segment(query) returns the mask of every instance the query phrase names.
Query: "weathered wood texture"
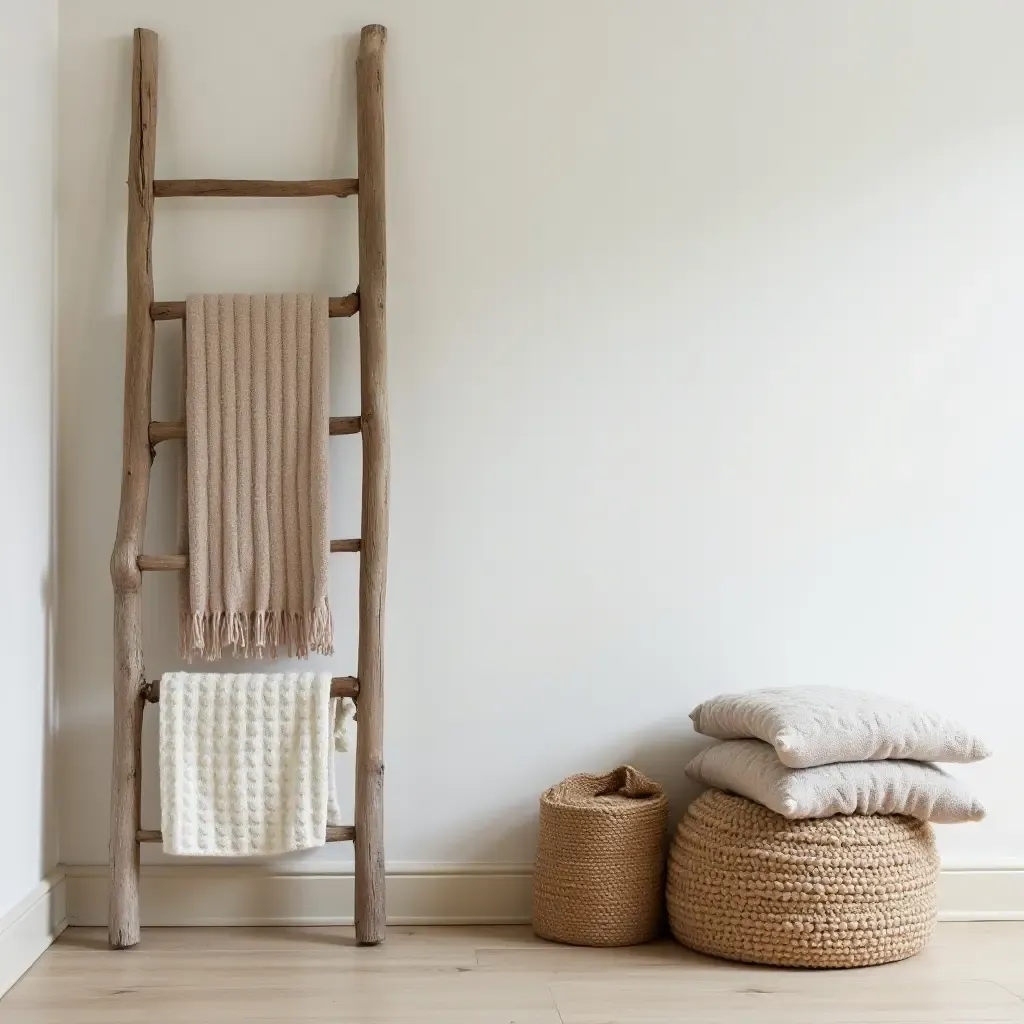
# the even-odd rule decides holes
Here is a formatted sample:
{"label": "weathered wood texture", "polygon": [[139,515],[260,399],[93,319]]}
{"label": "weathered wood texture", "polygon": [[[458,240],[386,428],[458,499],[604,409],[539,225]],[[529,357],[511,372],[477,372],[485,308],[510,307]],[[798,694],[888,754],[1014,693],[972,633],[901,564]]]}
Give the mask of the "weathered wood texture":
{"label": "weathered wood texture", "polygon": [[[325,839],[327,843],[351,841],[355,838],[355,826],[327,826]],[[139,829],[136,834],[138,843],[162,843],[162,830]]]}
{"label": "weathered wood texture", "polygon": [[[153,321],[178,320],[185,320],[185,301],[169,301],[167,302],[151,302],[149,315]],[[358,292],[339,297],[333,296],[329,298],[329,316],[333,318],[341,318],[353,316],[359,309],[359,297]]]}
{"label": "weathered wood texture", "polygon": [[[359,684],[356,677],[348,676],[332,677],[331,692],[331,698],[346,697],[357,698],[359,693]],[[147,683],[144,690],[144,699],[150,703],[157,703],[160,699],[160,678]]]}
{"label": "weathered wood texture", "polygon": [[385,936],[383,817],[383,630],[388,537],[389,441],[386,388],[386,273],[383,69],[386,32],[382,26],[367,26],[362,31],[357,62],[358,179],[305,182],[199,180],[154,182],[156,106],[157,36],[140,28],[134,36],[127,259],[128,269],[123,471],[117,538],[110,565],[115,594],[115,708],[111,822],[109,942],[119,949],[139,942],[139,841],[159,842],[160,831],[140,829],[140,758],[142,713],[146,700],[159,700],[159,682],[146,684],[142,656],[141,587],[143,570],[181,570],[187,566],[187,555],[142,555],[151,460],[156,443],[185,436],[185,424],[151,421],[154,320],[184,320],[185,302],[154,303],[151,252],[154,196],[212,195],[282,196],[359,194],[359,291],[330,299],[329,315],[340,318],[360,312],[361,416],[330,418],[330,434],[363,434],[362,539],[331,541],[331,551],[361,551],[359,607],[358,677],[334,677],[331,694],[359,698],[356,764],[355,825],[328,830],[328,841],[355,840],[356,937],[360,944],[378,944]]}
{"label": "weathered wood texture", "polygon": [[130,947],[139,941],[139,869],[140,759],[144,677],[142,643],[141,573],[137,563],[145,528],[150,472],[149,424],[151,419],[151,392],[154,328],[149,313],[153,295],[151,249],[153,222],[153,185],[157,104],[157,35],[149,30],[134,30],[128,187],[127,266],[127,305],[122,482],[117,533],[111,560],[111,575],[114,591],[114,730],[111,805],[109,943],[114,948]]}
{"label": "weathered wood texture", "polygon": [[329,196],[344,197],[356,194],[358,190],[358,179],[284,180],[207,179],[164,179],[155,181],[155,198],[190,197],[276,197],[280,198]]}
{"label": "weathered wood texture", "polygon": [[157,571],[182,571],[188,567],[188,556],[184,554],[162,554],[150,555],[142,554],[138,556],[137,563],[140,570],[144,572]]}
{"label": "weathered wood texture", "polygon": [[356,761],[355,813],[355,921],[357,942],[374,945],[385,938],[385,869],[383,833],[383,673],[382,656],[388,537],[389,469],[389,433],[386,381],[386,292],[384,62],[386,32],[383,26],[372,25],[362,28],[356,71],[359,196],[358,201],[361,402],[363,454],[362,489],[362,554],[360,566],[358,668],[360,687]]}
{"label": "weathered wood texture", "polygon": [[[168,440],[177,439],[184,439],[186,435],[186,426],[184,422],[152,421],[149,426],[149,444],[154,447],[158,444]],[[355,416],[330,417],[329,426],[329,434],[335,436],[359,433],[361,428],[360,417]]]}

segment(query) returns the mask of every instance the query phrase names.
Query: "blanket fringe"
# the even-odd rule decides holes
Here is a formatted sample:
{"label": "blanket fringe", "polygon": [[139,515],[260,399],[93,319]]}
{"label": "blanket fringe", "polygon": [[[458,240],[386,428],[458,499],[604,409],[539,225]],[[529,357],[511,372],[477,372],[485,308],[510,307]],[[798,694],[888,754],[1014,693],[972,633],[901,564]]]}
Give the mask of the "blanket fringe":
{"label": "blanket fringe", "polygon": [[290,657],[306,658],[312,653],[333,654],[333,620],[329,606],[323,600],[315,610],[305,613],[280,611],[182,613],[179,623],[179,643],[181,656],[188,662],[195,660],[219,660],[227,651],[236,658],[277,658],[282,650]]}

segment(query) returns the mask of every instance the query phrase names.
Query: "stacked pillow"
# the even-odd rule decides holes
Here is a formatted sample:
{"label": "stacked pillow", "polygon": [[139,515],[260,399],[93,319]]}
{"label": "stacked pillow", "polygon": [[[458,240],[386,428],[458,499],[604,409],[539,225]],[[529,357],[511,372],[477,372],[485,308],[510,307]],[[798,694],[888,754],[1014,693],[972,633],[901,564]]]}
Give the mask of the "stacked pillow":
{"label": "stacked pillow", "polygon": [[957,723],[900,701],[874,694],[829,687],[797,687],[719,696],[698,705],[690,714],[697,732],[723,741],[701,752],[686,766],[686,774],[695,781],[749,798],[788,818],[821,818],[839,814],[903,814],[930,821],[948,823],[981,820],[986,811],[965,786],[931,762],[973,763],[991,754],[985,743]]}

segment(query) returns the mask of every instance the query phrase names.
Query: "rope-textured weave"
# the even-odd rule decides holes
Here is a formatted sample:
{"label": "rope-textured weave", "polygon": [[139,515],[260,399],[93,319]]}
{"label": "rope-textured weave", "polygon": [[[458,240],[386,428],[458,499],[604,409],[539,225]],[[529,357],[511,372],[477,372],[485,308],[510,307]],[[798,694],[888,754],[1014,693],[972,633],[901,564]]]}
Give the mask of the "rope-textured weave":
{"label": "rope-textured weave", "polygon": [[631,767],[623,766],[604,776],[574,775],[543,793],[540,803],[540,829],[533,893],[533,927],[540,937],[564,943],[591,946],[617,946],[643,943],[655,937],[661,921],[667,799],[661,787]]}
{"label": "rope-textured weave", "polygon": [[691,804],[679,825],[670,850],[666,898],[671,929],[678,941],[700,952],[746,962],[817,968],[854,967],[900,960],[918,953],[931,938],[936,914],[936,888],[939,860],[929,823],[898,815],[839,815],[825,819],[789,820],[752,801],[711,789]]}

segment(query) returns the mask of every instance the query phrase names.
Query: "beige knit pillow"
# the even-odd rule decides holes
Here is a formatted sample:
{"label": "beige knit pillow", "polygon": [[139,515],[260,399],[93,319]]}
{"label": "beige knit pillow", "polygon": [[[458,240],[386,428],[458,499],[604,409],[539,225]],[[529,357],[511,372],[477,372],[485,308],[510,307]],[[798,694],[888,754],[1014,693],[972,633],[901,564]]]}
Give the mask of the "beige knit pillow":
{"label": "beige knit pillow", "polygon": [[783,765],[771,745],[754,739],[722,741],[697,755],[684,770],[693,781],[751,799],[790,819],[823,818],[838,814],[901,814],[939,823],[955,823],[983,819],[986,810],[961,783],[932,764],[901,760],[846,762],[796,770]]}
{"label": "beige knit pillow", "polygon": [[757,738],[773,745],[781,761],[789,767],[800,768],[845,761],[864,761],[890,759],[967,763],[980,760],[990,755],[987,745],[956,722],[892,698],[865,692],[820,686],[754,690],[746,693],[721,695],[699,704],[690,714],[697,732],[719,739]]}

